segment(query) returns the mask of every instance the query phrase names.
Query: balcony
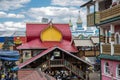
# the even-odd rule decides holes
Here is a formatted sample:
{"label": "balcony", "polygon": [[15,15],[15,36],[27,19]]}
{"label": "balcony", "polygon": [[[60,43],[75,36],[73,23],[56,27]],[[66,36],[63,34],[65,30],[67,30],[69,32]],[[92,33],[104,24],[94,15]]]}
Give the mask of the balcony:
{"label": "balcony", "polygon": [[105,54],[109,54],[110,56],[111,52],[111,45],[109,44],[103,44],[102,47],[102,53]]}
{"label": "balcony", "polygon": [[120,4],[116,5],[115,6],[100,12],[100,21],[103,21],[107,19],[113,18],[119,16],[120,16]]}
{"label": "balcony", "polygon": [[[94,25],[99,23],[100,22],[100,18],[99,11],[98,13],[97,11],[95,16],[94,13],[88,14],[87,17],[87,26],[94,26]],[[94,16],[95,18],[95,23],[94,20]]]}
{"label": "balcony", "polygon": [[114,55],[120,55],[120,44],[115,44],[114,47]]}

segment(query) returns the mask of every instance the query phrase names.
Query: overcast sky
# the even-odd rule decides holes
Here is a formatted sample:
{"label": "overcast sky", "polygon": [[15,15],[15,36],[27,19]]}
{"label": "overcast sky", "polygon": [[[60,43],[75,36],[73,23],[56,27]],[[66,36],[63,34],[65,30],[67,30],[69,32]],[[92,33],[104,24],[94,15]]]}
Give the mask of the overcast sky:
{"label": "overcast sky", "polygon": [[86,27],[86,9],[84,8],[80,8],[80,4],[81,5],[88,1],[89,0],[0,0],[0,31],[3,30],[25,30],[26,22],[41,22],[41,20],[44,16],[44,18],[52,19],[53,21],[53,23],[68,23],[71,15],[72,24],[73,23],[75,27],[76,25],[75,26],[77,19],[77,18],[79,14],[78,13],[79,9],[80,10],[80,14],[83,22],[83,27]]}

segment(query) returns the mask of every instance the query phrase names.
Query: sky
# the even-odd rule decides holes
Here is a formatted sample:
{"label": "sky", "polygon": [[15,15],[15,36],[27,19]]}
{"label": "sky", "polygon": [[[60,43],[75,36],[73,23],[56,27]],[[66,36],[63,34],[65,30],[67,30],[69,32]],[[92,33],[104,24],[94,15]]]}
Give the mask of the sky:
{"label": "sky", "polygon": [[41,22],[41,19],[44,18],[48,18],[49,20],[52,19],[52,22],[55,23],[69,23],[69,20],[71,16],[71,20],[74,26],[75,27],[76,27],[76,23],[78,15],[79,15],[79,10],[80,12],[81,18],[83,22],[83,27],[86,27],[86,9],[84,8],[80,8],[80,4],[81,5],[88,1],[89,0],[0,0],[0,31],[13,30],[21,31],[26,30],[26,23],[29,22]]}

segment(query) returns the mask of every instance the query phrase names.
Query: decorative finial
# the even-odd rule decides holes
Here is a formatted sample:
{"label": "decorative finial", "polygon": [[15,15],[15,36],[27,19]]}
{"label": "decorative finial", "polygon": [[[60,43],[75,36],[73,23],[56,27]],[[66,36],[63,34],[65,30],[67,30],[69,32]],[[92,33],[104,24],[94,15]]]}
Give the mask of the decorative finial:
{"label": "decorative finial", "polygon": [[51,27],[52,25],[52,20],[54,19],[51,19],[49,23],[50,25]]}

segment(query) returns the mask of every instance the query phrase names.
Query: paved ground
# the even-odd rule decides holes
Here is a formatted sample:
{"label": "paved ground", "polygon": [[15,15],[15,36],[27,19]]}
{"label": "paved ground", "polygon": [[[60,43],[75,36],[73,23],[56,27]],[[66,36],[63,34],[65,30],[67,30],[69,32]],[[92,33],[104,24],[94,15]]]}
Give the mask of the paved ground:
{"label": "paved ground", "polygon": [[90,80],[100,80],[100,72],[94,72],[89,74]]}

